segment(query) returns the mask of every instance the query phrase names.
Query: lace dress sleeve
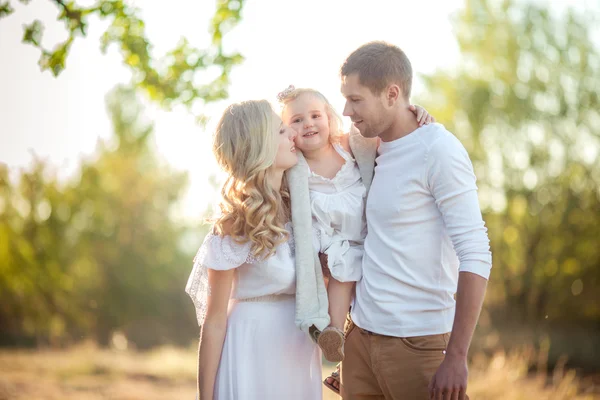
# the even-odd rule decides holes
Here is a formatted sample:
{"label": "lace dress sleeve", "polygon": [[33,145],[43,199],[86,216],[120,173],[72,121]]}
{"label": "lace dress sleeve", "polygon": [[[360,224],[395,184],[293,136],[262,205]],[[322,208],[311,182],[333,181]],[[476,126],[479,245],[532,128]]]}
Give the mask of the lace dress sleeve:
{"label": "lace dress sleeve", "polygon": [[194,259],[193,264],[193,268],[189,278],[185,289],[186,293],[190,296],[195,306],[196,314],[199,325],[203,324],[206,314],[207,302],[207,298],[210,294],[207,269],[220,270],[228,270],[236,268],[247,263],[253,263],[258,260],[252,256],[250,242],[242,244],[235,242],[231,237],[227,236],[222,237],[209,233],[205,238]]}

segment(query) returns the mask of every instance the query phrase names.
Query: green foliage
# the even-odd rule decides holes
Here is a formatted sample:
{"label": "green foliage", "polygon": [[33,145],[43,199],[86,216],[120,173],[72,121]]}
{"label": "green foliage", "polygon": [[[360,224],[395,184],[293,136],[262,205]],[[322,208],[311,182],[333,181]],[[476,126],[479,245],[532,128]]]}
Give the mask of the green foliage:
{"label": "green foliage", "polygon": [[513,1],[468,0],[456,23],[462,62],[455,72],[440,71],[424,78],[428,91],[422,103],[462,140],[472,157],[479,182],[481,199],[491,239],[494,259],[488,299],[493,308],[502,309],[505,315],[523,321],[571,322],[597,325],[600,321],[600,251],[598,245],[600,234],[600,170],[597,160],[600,149],[600,53],[591,38],[591,30],[599,18],[592,12],[583,15],[571,10],[562,18],[557,18],[540,6]]}
{"label": "green foliage", "polygon": [[[226,54],[223,50],[222,41],[223,35],[240,21],[244,0],[217,0],[217,8],[211,24],[210,33],[212,38],[211,45],[205,49],[193,48],[184,37],[177,46],[159,59],[154,59],[151,54],[152,45],[146,35],[144,22],[138,9],[123,0],[99,0],[90,7],[79,6],[75,1],[47,0],[56,5],[60,11],[57,20],[63,23],[68,34],[64,41],[56,44],[53,49],[44,48],[41,43],[44,25],[41,21],[35,20],[24,27],[23,42],[33,45],[41,51],[39,64],[42,71],[49,70],[57,77],[65,68],[72,44],[77,38],[86,36],[89,23],[94,17],[110,21],[110,25],[104,33],[101,40],[101,48],[104,52],[109,46],[114,45],[119,48],[124,62],[132,72],[134,85],[148,95],[150,99],[165,107],[170,107],[176,104],[183,104],[189,107],[198,101],[206,103],[226,98],[228,94],[229,75],[233,67],[244,61],[240,53]],[[209,68],[220,71],[217,77],[205,84],[198,84],[197,76]],[[14,10],[8,1],[0,3],[0,18],[10,15]]]}
{"label": "green foliage", "polygon": [[122,330],[139,348],[167,342],[186,343],[196,332],[193,308],[183,289],[190,270],[192,254],[182,250],[181,242],[188,229],[174,222],[171,213],[186,186],[187,175],[173,172],[156,157],[151,146],[152,125],[146,122],[133,89],[120,88],[109,96],[108,104],[115,132],[112,140],[100,142],[95,159],[84,161],[78,177],[62,185],[50,174],[48,166],[42,160],[36,160],[32,169],[24,173],[16,187],[10,183],[6,168],[0,170],[0,204],[4,205],[0,218],[0,231],[4,240],[0,241],[0,333],[12,337],[33,337],[39,342],[62,343],[89,335],[103,345],[109,344],[113,331]]}
{"label": "green foliage", "polygon": [[0,242],[0,323],[4,335],[46,338],[50,340],[63,334],[66,323],[76,317],[77,312],[71,299],[73,281],[70,275],[74,248],[69,224],[71,217],[68,201],[62,194],[56,179],[48,173],[48,169],[43,161],[36,159],[31,170],[22,174],[18,185],[14,186],[10,182],[7,167],[0,168],[0,201],[2,211],[0,215],[0,230],[2,238]]}
{"label": "green foliage", "polygon": [[[183,250],[184,244],[206,228],[184,226],[174,222],[171,211],[180,198],[187,182],[187,176],[172,171],[156,157],[151,147],[152,125],[146,122],[135,92],[143,92],[152,100],[165,107],[181,104],[191,106],[197,101],[206,103],[226,98],[231,68],[244,60],[239,53],[227,54],[222,49],[222,36],[239,22],[244,0],[218,0],[210,31],[212,41],[207,49],[195,49],[184,39],[162,58],[155,59],[138,9],[121,0],[100,0],[88,8],[80,6],[73,1],[51,0],[60,9],[58,20],[64,22],[68,38],[50,50],[42,46],[44,23],[36,19],[24,27],[23,42],[35,46],[41,53],[39,64],[42,70],[50,70],[56,77],[65,69],[73,40],[85,36],[92,17],[108,20],[110,24],[101,38],[101,50],[113,45],[120,49],[124,62],[132,70],[132,82],[128,88],[119,88],[107,99],[115,133],[111,140],[100,143],[94,160],[83,160],[77,179],[60,183],[45,160],[34,159],[31,169],[20,173],[17,179],[10,179],[10,171],[0,163],[0,343],[25,342],[60,344],[90,336],[107,346],[114,331],[121,331],[140,348],[166,342],[187,343],[197,332],[193,308],[183,290],[190,270],[192,255]],[[215,67],[221,72],[214,80],[202,85],[196,83],[196,75]],[[9,2],[0,2],[0,17],[7,17],[14,11]]]}
{"label": "green foliage", "polygon": [[13,13],[14,11],[14,9],[13,9],[8,1],[4,2],[1,2],[0,5],[0,18],[7,16]]}

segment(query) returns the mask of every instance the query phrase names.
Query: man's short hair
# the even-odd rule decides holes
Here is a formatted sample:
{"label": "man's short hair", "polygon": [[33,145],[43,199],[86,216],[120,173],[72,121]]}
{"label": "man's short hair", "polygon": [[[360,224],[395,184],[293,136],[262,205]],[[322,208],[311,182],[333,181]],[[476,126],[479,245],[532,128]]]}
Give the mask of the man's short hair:
{"label": "man's short hair", "polygon": [[375,41],[363,45],[350,54],[341,67],[340,72],[341,77],[346,77],[357,72],[360,83],[368,88],[375,94],[379,94],[391,83],[397,84],[401,89],[406,100],[410,98],[412,83],[412,66],[406,54],[398,47],[382,41]]}

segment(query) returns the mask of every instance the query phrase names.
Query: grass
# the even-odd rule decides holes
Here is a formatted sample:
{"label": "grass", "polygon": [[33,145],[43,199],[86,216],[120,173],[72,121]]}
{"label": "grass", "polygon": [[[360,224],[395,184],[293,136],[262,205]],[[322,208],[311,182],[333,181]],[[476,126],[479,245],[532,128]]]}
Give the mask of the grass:
{"label": "grass", "polygon": [[[87,344],[64,350],[0,350],[0,400],[38,399],[43,400],[136,400],[195,399],[195,376],[196,356],[195,349],[184,349],[165,347],[147,352],[102,350],[91,344]],[[580,379],[573,371],[565,369],[559,365],[551,375],[530,373],[531,366],[540,363],[533,351],[523,350],[509,354],[497,353],[490,358],[480,354],[473,358],[470,368],[469,394],[472,400],[568,400],[585,400],[600,399],[600,384],[592,378]],[[324,387],[324,400],[339,400],[337,396]],[[326,363],[323,370],[324,377],[335,367]]]}
{"label": "grass", "polygon": [[139,399],[194,399],[196,384],[195,368],[196,358],[195,351],[167,347],[144,353],[128,351],[101,350],[90,344],[65,350],[48,350],[36,351],[16,350],[0,352],[0,400],[27,399],[59,400],[100,399],[130,400]]}

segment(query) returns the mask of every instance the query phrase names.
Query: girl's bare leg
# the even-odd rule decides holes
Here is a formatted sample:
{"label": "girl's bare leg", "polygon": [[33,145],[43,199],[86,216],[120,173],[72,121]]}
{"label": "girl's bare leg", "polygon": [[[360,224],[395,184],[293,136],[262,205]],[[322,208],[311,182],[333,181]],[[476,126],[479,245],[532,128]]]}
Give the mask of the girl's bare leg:
{"label": "girl's bare leg", "polygon": [[331,323],[320,335],[318,339],[318,343],[326,359],[334,362],[343,360],[344,356],[344,325],[354,290],[354,282],[340,282],[331,277],[328,285],[329,311]]}
{"label": "girl's bare leg", "polygon": [[328,291],[329,305],[329,313],[331,320],[331,326],[339,329],[343,331],[346,319],[353,295],[355,282],[340,282],[333,278],[330,278],[330,280],[327,291]]}

